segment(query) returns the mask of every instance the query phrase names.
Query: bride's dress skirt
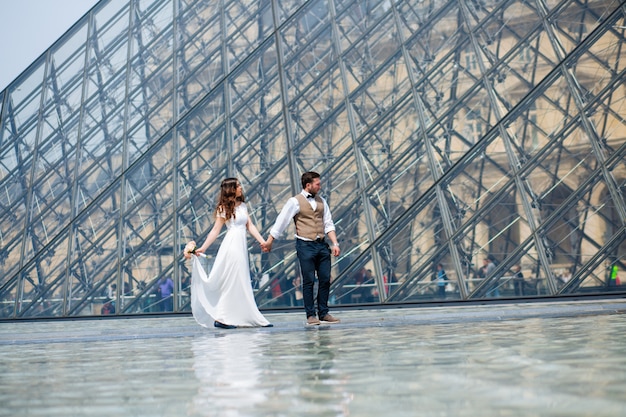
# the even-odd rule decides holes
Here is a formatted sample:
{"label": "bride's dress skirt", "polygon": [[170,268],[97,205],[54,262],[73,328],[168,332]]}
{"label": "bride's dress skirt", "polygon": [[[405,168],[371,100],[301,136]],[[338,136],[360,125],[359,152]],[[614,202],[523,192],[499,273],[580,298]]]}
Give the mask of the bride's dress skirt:
{"label": "bride's dress skirt", "polygon": [[191,307],[194,318],[202,327],[213,327],[214,321],[241,327],[249,327],[266,326],[270,322],[258,311],[251,284],[246,236],[247,211],[243,203],[236,210],[236,218],[231,220],[226,223],[228,230],[219,248],[212,267],[208,275],[198,257],[192,255]]}

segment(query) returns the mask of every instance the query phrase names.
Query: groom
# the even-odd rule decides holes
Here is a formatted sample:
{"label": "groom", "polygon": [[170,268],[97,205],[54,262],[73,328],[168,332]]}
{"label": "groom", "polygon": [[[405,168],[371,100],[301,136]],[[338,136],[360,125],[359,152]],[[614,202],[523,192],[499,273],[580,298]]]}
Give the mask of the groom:
{"label": "groom", "polygon": [[[280,236],[293,218],[296,230],[296,249],[302,275],[303,298],[308,325],[318,325],[322,323],[337,323],[341,321],[329,314],[328,302],[330,289],[331,253],[336,257],[340,255],[340,249],[337,241],[334,224],[329,207],[325,200],[318,195],[321,188],[320,174],[314,172],[306,172],[301,176],[302,192],[288,200],[279,214],[266,242],[262,247],[264,252],[271,251],[273,241]],[[314,294],[314,285],[316,274],[319,281],[317,299],[317,318],[316,313]],[[331,249],[325,239],[327,234],[332,243]]]}

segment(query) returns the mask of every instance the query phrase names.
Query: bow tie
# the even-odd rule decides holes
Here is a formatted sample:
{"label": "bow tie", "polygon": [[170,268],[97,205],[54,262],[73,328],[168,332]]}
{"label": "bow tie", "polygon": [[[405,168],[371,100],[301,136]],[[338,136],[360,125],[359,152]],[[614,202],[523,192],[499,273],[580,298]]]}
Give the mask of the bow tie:
{"label": "bow tie", "polygon": [[308,200],[308,198],[312,198],[315,197],[311,194],[310,193],[306,193],[305,196]]}

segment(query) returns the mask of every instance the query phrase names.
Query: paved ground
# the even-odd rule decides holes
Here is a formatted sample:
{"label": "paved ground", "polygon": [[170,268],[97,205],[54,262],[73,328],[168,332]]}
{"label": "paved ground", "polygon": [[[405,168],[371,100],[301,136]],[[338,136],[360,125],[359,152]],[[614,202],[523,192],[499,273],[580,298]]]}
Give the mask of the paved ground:
{"label": "paved ground", "polygon": [[[211,332],[243,332],[247,331],[282,332],[313,330],[318,327],[311,328],[304,325],[304,312],[290,312],[288,313],[266,313],[267,318],[274,324],[273,328],[224,330],[220,329],[206,329],[198,326],[189,314],[163,317],[88,319],[12,322],[0,324],[0,345],[84,342],[162,338],[194,337]],[[402,326],[412,325],[416,326],[447,323],[519,320],[539,318],[571,317],[616,314],[626,314],[626,299],[611,299],[609,300],[542,302],[530,303],[476,305],[468,306],[412,307],[333,310],[333,314],[342,319],[341,323],[333,325],[322,325],[319,329],[330,330],[335,329]]]}

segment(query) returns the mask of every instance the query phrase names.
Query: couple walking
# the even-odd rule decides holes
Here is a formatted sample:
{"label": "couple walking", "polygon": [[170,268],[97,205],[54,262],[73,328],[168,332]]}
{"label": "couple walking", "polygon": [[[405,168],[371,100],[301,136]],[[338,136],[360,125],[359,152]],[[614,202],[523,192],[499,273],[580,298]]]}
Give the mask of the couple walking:
{"label": "couple walking", "polygon": [[[330,287],[331,255],[339,256],[340,251],[330,210],[326,201],[318,194],[321,189],[320,175],[315,172],[306,172],[301,176],[302,192],[287,201],[270,232],[268,239],[264,239],[249,218],[241,185],[236,178],[228,178],[222,181],[220,194],[215,214],[215,224],[201,247],[197,248],[194,241],[189,242],[184,251],[185,258],[193,258],[192,272],[191,305],[193,316],[200,325],[208,327],[212,321],[215,327],[230,329],[240,327],[273,326],[258,310],[251,285],[246,236],[246,230],[259,242],[264,253],[271,251],[274,239],[279,238],[293,219],[296,230],[296,250],[301,269],[303,297],[308,326],[323,323],[339,323],[338,319],[330,315],[328,305]],[[216,239],[225,224],[228,229],[208,275],[195,255],[202,255]],[[314,296],[314,286],[316,275],[318,280],[318,294]],[[326,234],[332,243],[330,247],[325,239]]]}

